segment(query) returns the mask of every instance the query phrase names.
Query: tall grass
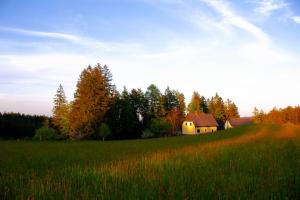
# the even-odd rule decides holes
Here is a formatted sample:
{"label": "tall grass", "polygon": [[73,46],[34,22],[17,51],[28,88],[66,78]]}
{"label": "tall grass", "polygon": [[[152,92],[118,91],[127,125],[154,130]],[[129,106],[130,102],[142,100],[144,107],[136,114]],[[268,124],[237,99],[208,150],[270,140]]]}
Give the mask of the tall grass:
{"label": "tall grass", "polygon": [[300,199],[300,128],[292,126],[255,126],[242,127],[210,135],[190,136],[144,140],[140,140],[105,142],[46,142],[4,141],[0,142],[0,199],[25,199],[29,198],[40,199],[287,199]]}

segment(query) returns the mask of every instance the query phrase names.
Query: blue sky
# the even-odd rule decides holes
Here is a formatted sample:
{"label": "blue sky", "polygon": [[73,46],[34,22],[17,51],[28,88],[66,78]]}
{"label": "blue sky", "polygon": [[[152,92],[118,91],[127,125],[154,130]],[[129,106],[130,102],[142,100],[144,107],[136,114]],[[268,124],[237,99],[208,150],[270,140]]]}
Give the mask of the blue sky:
{"label": "blue sky", "polygon": [[242,116],[251,115],[254,105],[267,111],[275,106],[280,107],[300,104],[300,86],[299,82],[300,68],[300,1],[284,0],[176,0],[47,0],[0,0],[0,112],[9,111],[33,114],[51,114],[53,97],[60,82],[64,86],[68,100],[72,100],[77,80],[82,70],[90,64],[107,64],[113,73],[114,82],[120,91],[126,85],[128,89],[141,87],[144,91],[153,82],[163,91],[168,86],[184,93],[188,104],[193,91],[198,91],[207,98],[218,92],[224,99],[231,98],[238,106]]}

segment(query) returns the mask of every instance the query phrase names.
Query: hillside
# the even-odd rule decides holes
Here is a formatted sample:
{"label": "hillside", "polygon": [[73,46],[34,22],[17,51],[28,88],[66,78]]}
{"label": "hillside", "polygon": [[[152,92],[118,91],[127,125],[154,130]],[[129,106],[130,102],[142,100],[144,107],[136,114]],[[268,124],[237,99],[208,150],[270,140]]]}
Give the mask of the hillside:
{"label": "hillside", "polygon": [[106,199],[197,199],[201,198],[218,199],[222,198],[230,199],[234,198],[247,199],[299,199],[300,195],[300,128],[293,125],[276,126],[266,125],[253,125],[220,132],[210,135],[185,136],[155,139],[102,142],[91,141],[79,142],[43,142],[21,141],[0,141],[0,199],[30,198],[39,199],[45,198],[50,199]]}

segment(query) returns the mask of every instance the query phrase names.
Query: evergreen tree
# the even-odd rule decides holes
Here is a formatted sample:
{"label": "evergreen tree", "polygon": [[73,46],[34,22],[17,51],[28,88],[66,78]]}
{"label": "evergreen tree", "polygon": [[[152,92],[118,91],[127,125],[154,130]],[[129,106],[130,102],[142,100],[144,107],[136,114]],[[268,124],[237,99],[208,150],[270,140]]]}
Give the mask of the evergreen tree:
{"label": "evergreen tree", "polygon": [[77,84],[77,88],[74,95],[74,99],[70,115],[70,122],[72,135],[82,137],[86,137],[94,134],[98,126],[102,121],[104,116],[110,107],[114,94],[115,87],[111,84],[112,78],[111,74],[106,66],[102,67],[99,63],[94,67],[88,66],[81,74]]}
{"label": "evergreen tree", "polygon": [[192,98],[191,101],[188,106],[188,112],[191,113],[199,112],[200,113],[207,113],[208,111],[208,106],[204,96],[202,96],[197,92],[193,92]]}
{"label": "evergreen tree", "polygon": [[163,98],[158,88],[153,84],[151,84],[147,89],[145,95],[148,102],[148,114],[150,117],[151,118],[157,118],[162,117],[166,114],[165,113],[163,106]]}
{"label": "evergreen tree", "polygon": [[148,102],[145,96],[145,95],[141,89],[132,89],[130,95],[130,101],[139,120],[142,124],[145,124],[147,121],[147,116]]}
{"label": "evergreen tree", "polygon": [[172,109],[177,108],[178,108],[179,104],[179,101],[177,97],[177,92],[174,90],[172,90],[168,87],[167,87],[164,94],[164,108],[167,113],[171,111]]}
{"label": "evergreen tree", "polygon": [[117,95],[111,108],[108,113],[106,119],[108,123],[112,129],[113,135],[114,138],[121,139],[139,138],[141,136],[142,132],[142,125],[139,119],[139,116],[136,109],[134,104],[132,103],[131,94],[130,95],[125,87],[121,95]]}
{"label": "evergreen tree", "polygon": [[121,96],[118,91],[116,93],[112,101],[111,106],[107,113],[106,114],[104,121],[107,123],[110,128],[112,133],[111,136],[114,139],[121,139],[122,137],[122,133],[120,121],[121,103]]}
{"label": "evergreen tree", "polygon": [[69,113],[69,107],[65,94],[64,90],[62,85],[60,84],[58,89],[56,93],[54,98],[53,117],[52,122],[55,128],[58,129],[60,133],[66,135],[69,133],[69,129],[70,128],[66,127],[70,125],[66,123],[68,121]]}
{"label": "evergreen tree", "polygon": [[127,90],[125,87],[122,93],[120,116],[120,126],[123,136],[122,138],[127,138],[125,139],[132,138],[139,138],[142,133],[141,130],[141,125],[138,116],[134,107],[131,101],[130,100],[130,95]]}

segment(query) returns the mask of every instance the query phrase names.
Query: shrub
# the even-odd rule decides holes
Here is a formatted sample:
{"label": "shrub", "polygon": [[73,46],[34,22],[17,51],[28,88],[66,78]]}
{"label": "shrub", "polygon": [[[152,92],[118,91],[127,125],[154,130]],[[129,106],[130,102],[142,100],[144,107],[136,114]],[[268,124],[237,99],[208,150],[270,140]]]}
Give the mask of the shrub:
{"label": "shrub", "polygon": [[147,130],[144,130],[141,137],[144,139],[149,138],[155,137],[154,136],[154,135],[149,129],[145,129]]}
{"label": "shrub", "polygon": [[107,136],[111,134],[111,131],[109,127],[106,123],[101,123],[101,124],[97,131],[96,130],[96,134],[99,138],[99,135],[102,139],[104,141]]}
{"label": "shrub", "polygon": [[33,139],[42,141],[43,140],[59,140],[64,139],[63,136],[58,135],[56,131],[52,128],[42,127],[40,128],[35,131],[35,135]]}
{"label": "shrub", "polygon": [[171,127],[169,123],[163,118],[155,118],[150,121],[149,130],[155,135],[153,136],[159,137],[165,135],[167,132]]}

